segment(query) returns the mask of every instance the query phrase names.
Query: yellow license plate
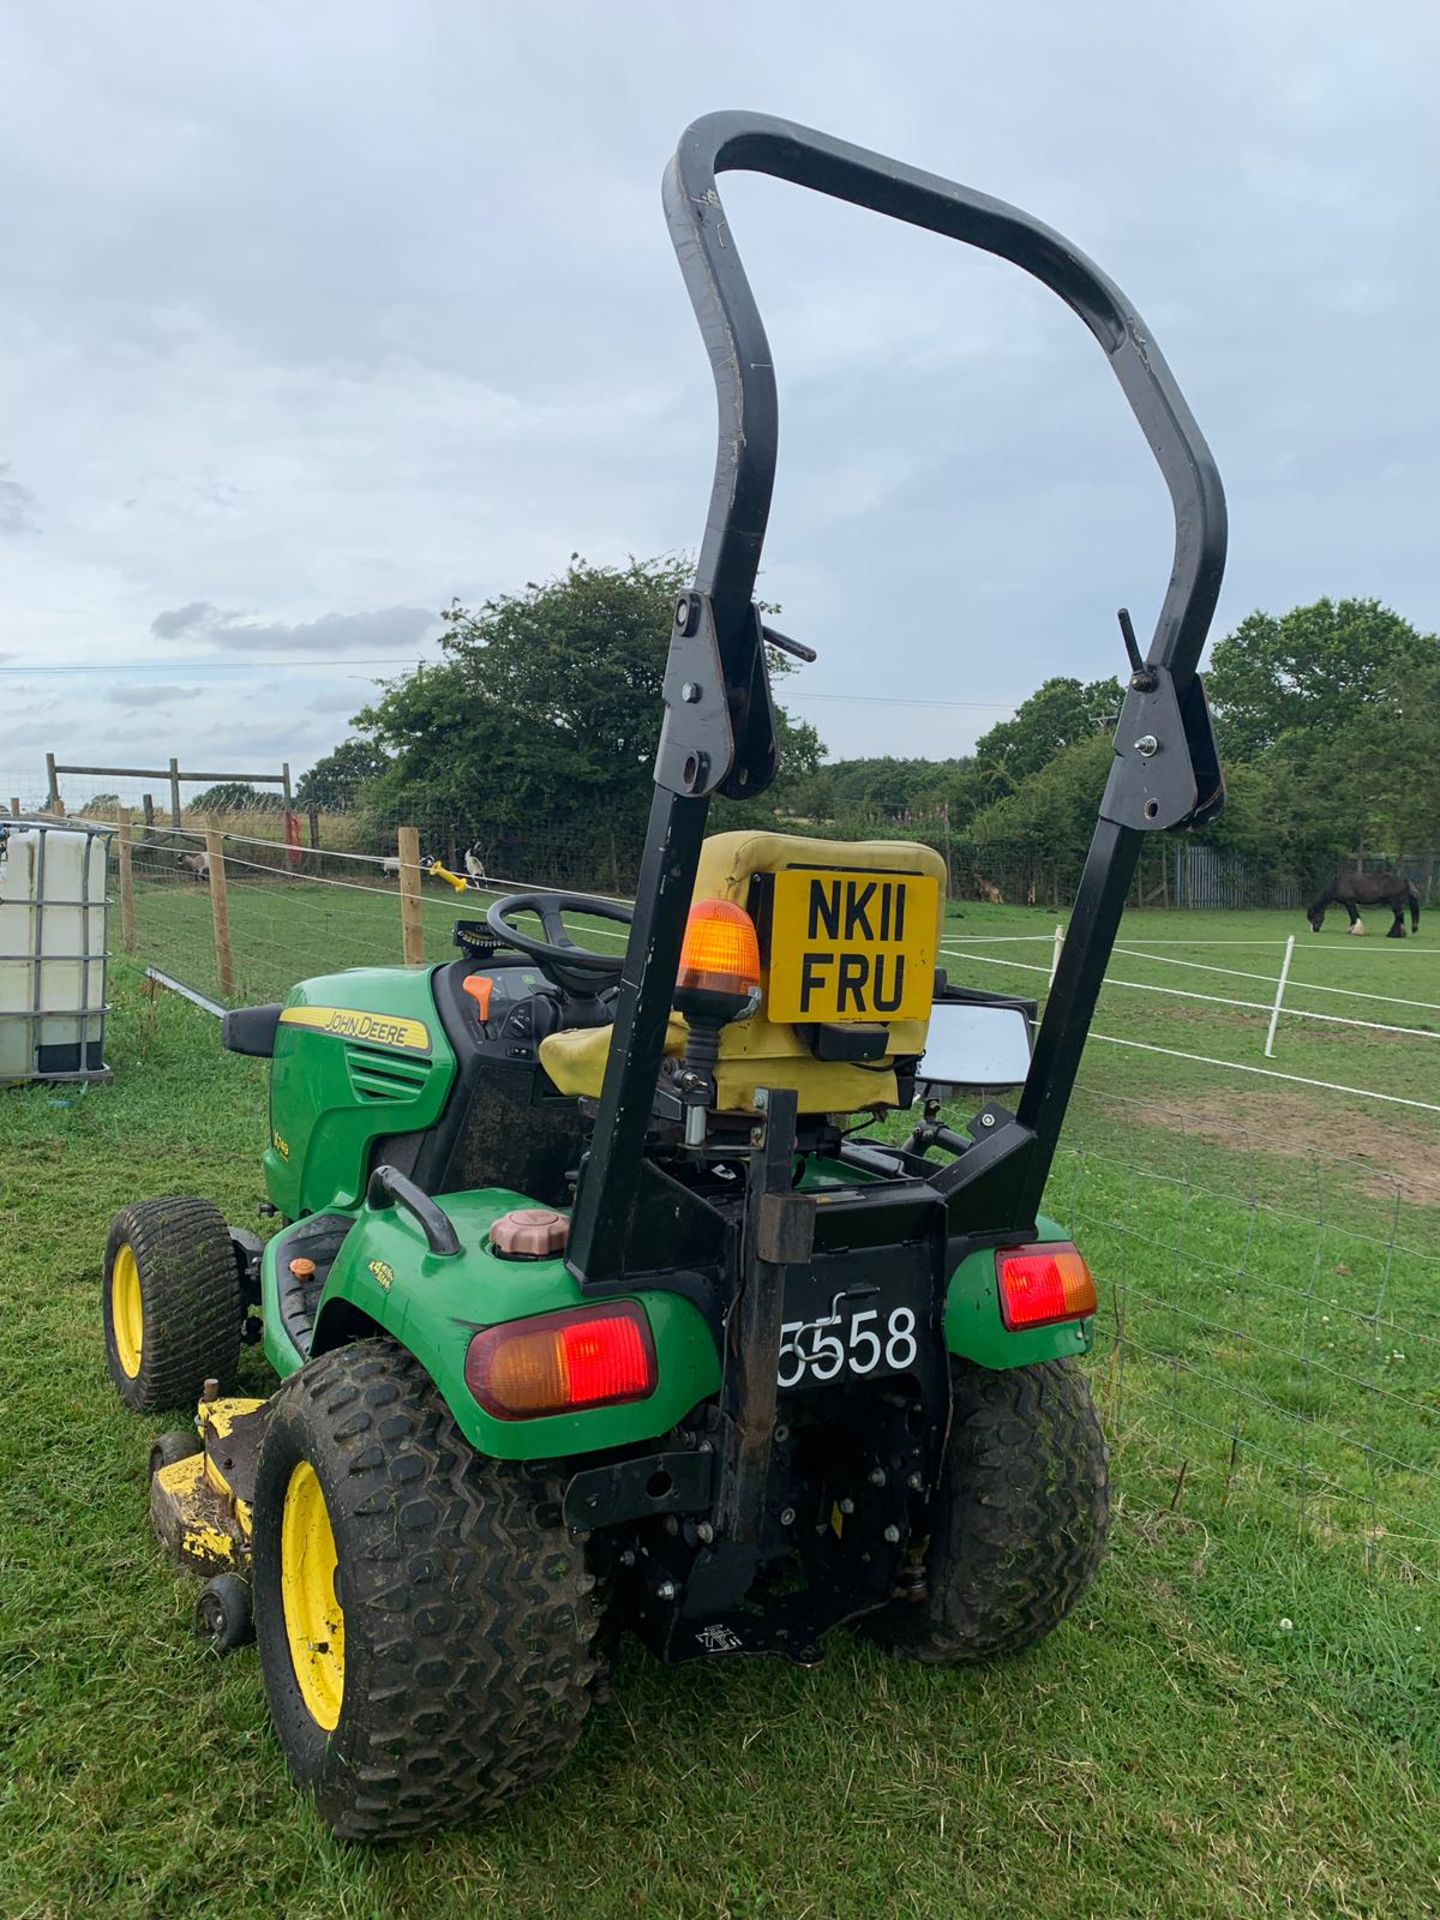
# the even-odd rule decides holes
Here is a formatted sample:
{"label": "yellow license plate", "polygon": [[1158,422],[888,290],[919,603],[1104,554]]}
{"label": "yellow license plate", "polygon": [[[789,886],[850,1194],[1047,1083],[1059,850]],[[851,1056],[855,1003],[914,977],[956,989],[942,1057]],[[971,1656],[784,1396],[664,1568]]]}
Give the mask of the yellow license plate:
{"label": "yellow license plate", "polygon": [[914,1021],[927,1019],[933,998],[940,905],[938,880],[919,874],[791,867],[774,875],[766,1017],[777,1023]]}

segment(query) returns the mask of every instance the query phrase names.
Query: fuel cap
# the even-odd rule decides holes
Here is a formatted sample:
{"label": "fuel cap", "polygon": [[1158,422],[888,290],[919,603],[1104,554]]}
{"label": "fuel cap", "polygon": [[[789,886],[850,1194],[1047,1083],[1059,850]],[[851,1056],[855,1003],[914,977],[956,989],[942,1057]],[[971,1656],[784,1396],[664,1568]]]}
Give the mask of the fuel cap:
{"label": "fuel cap", "polygon": [[496,1220],[489,1231],[492,1251],[509,1257],[536,1258],[552,1256],[564,1250],[568,1239],[569,1219],[564,1215],[549,1208],[514,1209]]}

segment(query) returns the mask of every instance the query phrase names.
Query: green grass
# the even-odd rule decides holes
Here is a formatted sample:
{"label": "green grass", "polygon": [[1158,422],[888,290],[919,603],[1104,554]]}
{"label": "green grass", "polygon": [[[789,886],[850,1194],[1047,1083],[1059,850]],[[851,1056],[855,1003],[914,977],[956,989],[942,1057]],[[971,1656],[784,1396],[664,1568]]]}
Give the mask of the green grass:
{"label": "green grass", "polygon": [[[215,1048],[213,1023],[170,995],[149,999],[117,968],[109,1087],[16,1089],[0,1096],[0,1183],[7,1333],[0,1360],[0,1915],[160,1919],[203,1912],[337,1920],[584,1915],[728,1920],[838,1916],[1419,1916],[1440,1905],[1440,1608],[1419,1547],[1387,1534],[1367,1565],[1368,1467],[1333,1496],[1296,1469],[1302,1438],[1329,1478],[1356,1472],[1318,1423],[1420,1457],[1440,1417],[1434,1372],[1407,1380],[1408,1411],[1321,1373],[1346,1284],[1375,1325],[1344,1368],[1377,1366],[1376,1266],[1357,1268],[1382,1203],[1342,1174],[1333,1190],[1344,1258],[1285,1184],[1295,1156],[1251,1154],[1140,1122],[1102,1089],[1086,1101],[1051,1195],[1128,1309],[1127,1344],[1097,1356],[1094,1383],[1111,1416],[1119,1507],[1112,1556],[1085,1610],[1030,1657],[989,1669],[939,1674],[887,1661],[843,1633],[811,1674],[769,1661],[667,1671],[631,1648],[618,1665],[614,1704],[593,1716],[576,1761],[555,1784],[496,1821],[384,1856],[344,1850],[326,1838],[290,1785],[269,1727],[253,1652],[219,1663],[187,1637],[195,1583],[172,1572],[149,1533],[144,1503],[148,1427],[123,1410],[104,1376],[97,1270],[109,1213],[133,1198],[180,1189],[212,1194],[237,1222],[252,1217],[264,1123],[264,1070]],[[1433,1482],[1422,1473],[1383,1489],[1418,1533],[1434,1528]],[[1396,1276],[1407,1320],[1440,1297],[1430,1265]],[[1240,1385],[1274,1404],[1255,1408],[1232,1469],[1229,1438]],[[1195,1314],[1249,1337],[1226,1351]],[[1407,1238],[1433,1210],[1402,1211]],[[1265,1356],[1276,1329],[1293,1356]]]}
{"label": "green grass", "polygon": [[[1128,914],[1097,1016],[1051,1205],[1083,1226],[1110,1289],[1111,1324],[1127,1334],[1127,1375],[1149,1389],[1127,1397],[1187,1474],[1260,1477],[1253,1491],[1382,1552],[1407,1552],[1435,1572],[1440,1531],[1435,1421],[1440,1385],[1440,1116],[1374,1095],[1440,1104],[1440,946],[1429,939],[1385,940],[1382,914],[1366,939],[1349,938],[1337,913],[1317,937],[1299,914],[1148,911]],[[400,912],[396,893],[269,882],[230,889],[240,999],[278,994],[298,974],[364,961],[394,960]],[[954,980],[1045,995],[1055,919],[1043,910],[951,903],[942,956]],[[187,979],[209,985],[209,895],[186,882],[141,890],[141,943]],[[1269,1013],[1183,996],[1214,993],[1269,1009],[1288,934],[1298,935],[1286,1005],[1416,1028],[1401,1035],[1284,1017],[1273,1063],[1262,1053]],[[490,898],[426,886],[427,952],[442,959],[456,912],[479,916]],[[1317,987],[1426,1003],[1405,1007]],[[1310,1081],[1372,1090],[1347,1095]],[[616,944],[614,929],[599,928],[599,945]],[[1274,1069],[1292,1081],[1232,1069]]]}
{"label": "green grass", "polygon": [[[227,890],[236,981],[232,1002],[243,1004],[281,996],[295,980],[352,966],[398,964],[402,957],[400,895],[395,883],[383,881],[373,869],[358,868],[353,884],[244,880],[231,871]],[[140,958],[208,994],[218,994],[209,889],[179,877],[136,886],[136,925]],[[430,881],[423,898],[427,958],[453,957],[450,934],[456,917],[482,918],[492,896],[475,893],[460,894]]]}
{"label": "green grass", "polygon": [[[1141,1100],[1236,1096],[1292,1118],[1312,1116],[1332,1152],[1345,1150],[1340,1135],[1346,1116],[1375,1124],[1386,1140],[1436,1143],[1440,1116],[1377,1099],[1329,1092],[1258,1074],[1242,1074],[1115,1044],[1118,1039],[1182,1053],[1440,1106],[1440,945],[1424,924],[1420,939],[1383,939],[1383,913],[1361,940],[1344,934],[1345,916],[1332,912],[1319,936],[1311,933],[1302,914],[1268,912],[1148,910],[1126,914],[1085,1056],[1088,1081]],[[943,947],[945,964],[957,982],[1045,997],[1056,915],[1035,910],[968,905],[950,908]],[[1288,934],[1297,942],[1273,1059],[1264,1056],[1266,1031]],[[1296,1016],[1303,1011],[1414,1029],[1408,1034],[1374,1032]],[[1188,995],[1216,996],[1251,1007],[1214,1005]],[[1427,1003],[1411,1007],[1351,993]]]}
{"label": "green grass", "polygon": [[[1382,938],[1383,914],[1363,940],[1343,934],[1344,915],[1332,913],[1321,935],[1312,935],[1301,914],[1270,912],[1199,912],[1149,910],[1126,915],[1087,1057],[1090,1074],[1115,1092],[1143,1097],[1235,1087],[1235,1075],[1107,1043],[1099,1034],[1440,1105],[1440,941]],[[399,890],[359,867],[356,885],[248,880],[232,868],[229,897],[238,1002],[281,994],[297,978],[346,966],[395,963],[401,955]],[[947,912],[943,960],[955,980],[1044,997],[1056,916],[1043,910],[952,903]],[[137,886],[137,928],[142,958],[213,994],[215,974],[209,891],[183,879]],[[1298,937],[1286,1007],[1414,1028],[1420,1036],[1369,1032],[1288,1016],[1282,1019],[1274,1060],[1263,1057],[1268,1013],[1207,1004],[1186,994],[1220,996],[1269,1008],[1288,933]],[[1245,1090],[1309,1104],[1321,1115],[1352,1111],[1403,1137],[1409,1127],[1435,1139],[1435,1116],[1376,1100],[1352,1099],[1256,1077]],[[425,883],[424,908],[427,957],[446,958],[455,917],[481,918],[492,897]],[[1338,988],[1428,1003],[1429,1009],[1338,995],[1315,989]],[[613,928],[595,928],[603,950],[619,945]]]}

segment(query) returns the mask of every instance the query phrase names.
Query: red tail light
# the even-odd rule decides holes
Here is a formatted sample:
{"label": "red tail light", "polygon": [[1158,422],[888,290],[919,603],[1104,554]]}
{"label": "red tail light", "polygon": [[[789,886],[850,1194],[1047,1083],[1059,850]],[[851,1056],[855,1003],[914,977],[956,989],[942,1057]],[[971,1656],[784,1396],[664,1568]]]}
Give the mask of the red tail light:
{"label": "red tail light", "polygon": [[996,1251],[996,1271],[1003,1322],[1009,1330],[1022,1330],[1087,1317],[1095,1312],[1097,1305],[1096,1285],[1085,1260],[1073,1244],[1060,1242]]}
{"label": "red tail light", "polygon": [[478,1403],[498,1419],[515,1420],[598,1407],[645,1398],[655,1390],[657,1373],[653,1341],[645,1312],[637,1302],[619,1302],[602,1308],[583,1307],[492,1327],[475,1335],[468,1348],[464,1371],[467,1384]]}

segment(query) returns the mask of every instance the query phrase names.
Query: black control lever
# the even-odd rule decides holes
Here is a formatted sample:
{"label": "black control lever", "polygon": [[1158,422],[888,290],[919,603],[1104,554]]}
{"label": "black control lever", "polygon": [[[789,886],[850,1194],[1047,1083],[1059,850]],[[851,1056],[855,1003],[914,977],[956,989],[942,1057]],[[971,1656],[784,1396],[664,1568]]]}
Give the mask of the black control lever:
{"label": "black control lever", "polygon": [[767,643],[805,663],[814,663],[818,658],[818,653],[807,645],[792,639],[769,626],[762,624],[762,634]]}
{"label": "black control lever", "polygon": [[1143,661],[1129,609],[1121,606],[1118,610],[1118,618],[1128,658],[1132,669],[1131,686],[1137,692],[1152,692],[1158,683],[1156,673]]}
{"label": "black control lever", "polygon": [[443,1257],[458,1255],[463,1249],[451,1221],[434,1201],[410,1179],[393,1166],[382,1164],[374,1169],[367,1186],[366,1204],[374,1210],[393,1204],[411,1213],[423,1230],[430,1252]]}

